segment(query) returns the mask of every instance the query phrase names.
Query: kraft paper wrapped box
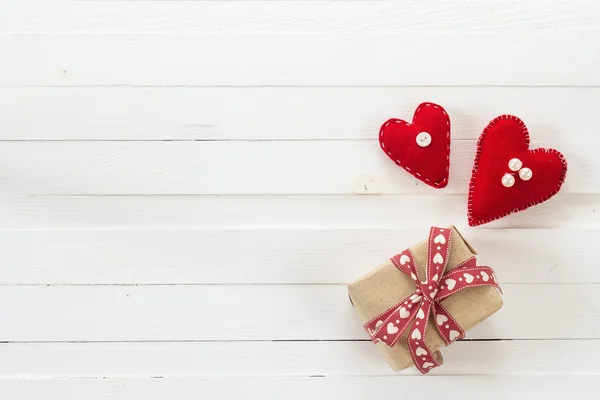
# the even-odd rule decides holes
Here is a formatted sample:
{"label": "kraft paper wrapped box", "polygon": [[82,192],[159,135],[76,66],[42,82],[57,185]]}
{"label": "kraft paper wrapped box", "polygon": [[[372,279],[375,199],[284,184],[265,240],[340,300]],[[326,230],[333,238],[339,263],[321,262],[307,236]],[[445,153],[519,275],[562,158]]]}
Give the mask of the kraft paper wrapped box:
{"label": "kraft paper wrapped box", "polygon": [[[503,303],[494,272],[491,268],[478,266],[475,260],[476,252],[454,226],[448,228],[431,228],[429,240],[423,241],[394,257],[348,286],[349,295],[361,321],[388,363],[396,372],[415,364],[423,374],[443,361],[438,349],[463,336],[471,328],[500,309]],[[428,322],[424,330],[416,332],[419,322],[426,318]],[[398,335],[395,339],[389,338],[390,332]],[[422,335],[425,343],[419,342]],[[428,301],[419,300],[421,296]]]}

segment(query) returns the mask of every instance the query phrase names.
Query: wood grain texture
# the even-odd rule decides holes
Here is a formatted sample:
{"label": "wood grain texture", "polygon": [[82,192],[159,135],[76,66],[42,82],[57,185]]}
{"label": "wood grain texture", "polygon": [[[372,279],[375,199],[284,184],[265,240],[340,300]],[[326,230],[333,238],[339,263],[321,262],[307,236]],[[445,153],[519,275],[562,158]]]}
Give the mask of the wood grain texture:
{"label": "wood grain texture", "polygon": [[[323,196],[317,195],[287,196],[248,195],[232,196],[179,196],[175,195],[145,196],[1,196],[0,219],[3,229],[85,229],[264,229],[268,228],[289,229],[410,229],[421,230],[429,226],[456,225],[470,238],[476,239],[481,228],[472,229],[466,226],[466,195],[442,195],[436,191],[425,195],[347,196]],[[580,229],[600,229],[600,195],[574,195],[562,193],[551,200],[523,212],[517,213],[486,225],[485,229],[515,228]]]}
{"label": "wood grain texture", "polygon": [[[600,94],[599,1],[536,0],[344,1],[166,1],[0,2],[0,261],[0,397],[10,399],[183,399],[348,398],[414,395],[449,397],[454,389],[465,399],[590,397],[597,390],[600,371],[600,270],[595,252],[600,233],[600,163],[597,159]],[[495,267],[505,293],[503,310],[469,332],[467,338],[443,350],[446,364],[425,381],[412,368],[395,375],[367,339],[347,298],[345,284],[423,236],[428,226],[456,224],[479,252],[481,261]],[[504,112],[522,117],[532,134],[532,146],[557,147],[569,159],[569,174],[562,192],[547,203],[479,228],[466,228],[466,192],[477,138],[488,121]],[[386,158],[376,143],[379,126],[390,117],[410,118],[418,102],[437,101],[451,113],[453,141],[450,187],[442,192],[422,186]]]}
{"label": "wood grain texture", "polygon": [[350,139],[371,140],[376,138],[382,123],[392,116],[410,121],[417,105],[424,101],[433,101],[443,106],[451,116],[452,140],[476,140],[490,120],[501,114],[515,114],[527,123],[534,146],[554,145],[557,141],[572,141],[573,135],[595,137],[595,127],[600,125],[600,116],[596,111],[600,105],[600,88],[544,88],[500,87],[487,88],[409,87],[395,88],[383,87],[337,88],[307,87],[280,88],[268,87],[255,88],[123,87],[45,87],[41,88],[5,87],[0,92],[0,140],[345,140]]}
{"label": "wood grain texture", "polygon": [[[157,285],[153,286],[4,286],[0,292],[0,301],[13,306],[0,309],[0,341],[14,342],[49,341],[209,341],[266,340],[355,340],[368,338],[349,302],[346,285]],[[469,331],[467,337],[473,339],[600,339],[600,317],[595,311],[600,298],[600,286],[591,284],[503,284],[501,274],[499,278],[504,291],[504,307],[492,317]]]}
{"label": "wood grain texture", "polygon": [[230,2],[224,1],[170,2],[86,1],[82,3],[47,1],[33,6],[18,2],[11,6],[9,13],[0,13],[0,33],[231,33],[395,33],[457,32],[482,33],[516,31],[523,33],[543,32],[556,33],[598,33],[597,19],[600,15],[598,3],[590,0],[558,1],[530,1],[526,2],[490,0],[445,0],[436,2],[352,1],[332,1],[324,2],[306,1]]}
{"label": "wood grain texture", "polygon": [[[186,34],[163,35],[159,34],[130,35],[74,34],[70,35],[0,34],[0,50],[5,58],[14,62],[0,64],[0,86],[93,86],[116,85],[139,86],[353,86],[594,86],[600,85],[596,67],[600,62],[600,50],[595,36],[577,35],[522,35],[508,33],[484,35],[458,34],[437,35],[433,34],[332,35]],[[412,62],[406,62],[408,54]]]}
{"label": "wood grain texture", "polygon": [[[352,281],[418,241],[420,236],[426,239],[427,227],[415,229],[218,229],[192,230],[188,229],[118,230],[0,230],[0,257],[4,264],[0,284],[274,284],[301,284],[346,283]],[[600,283],[600,261],[596,260],[596,245],[600,240],[600,230],[492,229],[474,229],[468,231],[467,239],[480,255],[479,263],[493,267],[503,283]]]}
{"label": "wood grain texture", "polygon": [[[0,377],[5,378],[46,377],[97,377],[112,378],[132,376],[137,377],[250,377],[256,380],[267,377],[349,376],[353,378],[390,376],[396,378],[399,391],[406,376],[420,375],[414,367],[396,374],[390,369],[371,342],[295,342],[160,343],[13,343],[0,346]],[[539,375],[553,375],[557,378],[582,374],[596,376],[600,373],[600,352],[597,340],[549,340],[545,341],[459,341],[441,350],[444,356],[444,365],[431,371],[427,376],[454,375],[470,375],[472,379],[485,379],[482,375],[496,375],[492,378],[527,376],[530,380]]]}
{"label": "wood grain texture", "polygon": [[[382,152],[377,140],[365,141],[237,142],[7,142],[0,146],[0,190],[6,194],[276,194],[432,194],[432,189],[421,183],[399,167]],[[589,141],[568,141],[555,143],[569,161],[569,172],[562,193],[600,193],[600,160],[594,154],[597,138]],[[454,141],[451,146],[450,182],[444,193],[467,193],[476,146],[476,141]]]}
{"label": "wood grain texture", "polygon": [[420,393],[426,396],[441,397],[450,392],[461,392],[461,399],[477,400],[483,397],[492,400],[505,400],[518,391],[519,395],[529,398],[538,397],[549,400],[562,400],[569,396],[585,397],[597,388],[597,375],[563,376],[505,376],[433,376],[427,379],[427,385],[423,385],[423,378],[415,376],[329,377],[322,376],[306,377],[192,377],[112,378],[7,379],[0,381],[0,395],[9,398],[32,398],[46,396],[50,393],[63,400],[78,400],[84,397],[89,400],[129,400],[133,398],[143,398],[149,400],[196,400],[199,393],[224,400],[236,400],[240,398],[277,398],[283,394],[287,400],[314,399],[328,400],[339,396],[351,400],[360,400],[373,396],[382,397],[391,393],[400,391],[405,394]]}

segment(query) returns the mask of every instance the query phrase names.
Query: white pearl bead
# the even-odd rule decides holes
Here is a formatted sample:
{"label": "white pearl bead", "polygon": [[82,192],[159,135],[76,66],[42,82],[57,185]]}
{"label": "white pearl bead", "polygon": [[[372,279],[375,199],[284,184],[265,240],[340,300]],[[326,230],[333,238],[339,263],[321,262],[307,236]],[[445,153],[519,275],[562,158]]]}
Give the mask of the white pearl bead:
{"label": "white pearl bead", "polygon": [[514,185],[515,181],[514,175],[506,173],[502,178],[502,182],[503,186],[507,187],[511,187]]}
{"label": "white pearl bead", "polygon": [[528,168],[521,168],[519,172],[519,176],[522,180],[527,181],[531,179],[532,177],[532,170]]}
{"label": "white pearl bead", "polygon": [[518,158],[514,158],[509,161],[508,166],[510,170],[515,172],[520,170],[521,169],[523,164],[522,163]]}

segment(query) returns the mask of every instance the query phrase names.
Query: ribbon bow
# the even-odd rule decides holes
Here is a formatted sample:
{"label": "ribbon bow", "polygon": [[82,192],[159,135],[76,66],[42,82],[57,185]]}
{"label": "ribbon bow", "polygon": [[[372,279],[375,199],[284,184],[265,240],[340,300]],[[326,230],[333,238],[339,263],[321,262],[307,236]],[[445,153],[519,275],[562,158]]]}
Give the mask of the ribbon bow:
{"label": "ribbon bow", "polygon": [[447,345],[464,336],[465,332],[441,303],[444,299],[465,288],[481,286],[493,286],[502,291],[497,283],[493,269],[486,266],[477,266],[475,257],[471,257],[444,275],[448,261],[451,245],[451,229],[432,227],[430,230],[425,280],[420,280],[413,255],[408,249],[390,259],[399,270],[411,276],[415,283],[416,290],[400,302],[374,318],[364,325],[374,343],[382,342],[389,346],[394,346],[404,333],[411,327],[407,340],[408,347],[415,365],[423,375],[443,363],[443,359],[438,351],[435,357],[425,342],[428,321],[431,313],[433,313],[434,324],[443,340]]}

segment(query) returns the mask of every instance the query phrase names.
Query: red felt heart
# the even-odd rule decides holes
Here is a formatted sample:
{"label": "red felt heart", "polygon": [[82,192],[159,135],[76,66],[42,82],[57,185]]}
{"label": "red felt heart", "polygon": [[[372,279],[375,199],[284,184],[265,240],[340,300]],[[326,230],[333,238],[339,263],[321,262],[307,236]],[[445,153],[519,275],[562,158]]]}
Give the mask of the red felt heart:
{"label": "red felt heart", "polygon": [[[442,188],[447,187],[449,172],[450,136],[450,122],[448,114],[441,106],[431,103],[422,103],[417,108],[414,114],[412,124],[400,119],[392,118],[385,122],[380,129],[379,139],[382,150],[398,165],[425,183],[436,188]],[[430,144],[421,146],[429,141],[425,135],[425,142],[417,143],[417,136],[423,132],[429,133]]]}
{"label": "red felt heart", "polygon": [[[495,220],[515,212],[521,211],[547,200],[557,193],[566,177],[567,164],[563,155],[558,150],[541,148],[529,150],[530,138],[525,124],[517,116],[503,115],[491,121],[480,136],[470,184],[468,211],[469,225],[475,226]],[[518,173],[510,170],[508,164],[513,157],[522,161],[522,168],[529,168],[533,173],[531,179],[526,181],[520,178]],[[513,187],[505,187],[502,182],[502,178],[506,173],[514,175],[515,181]]]}

